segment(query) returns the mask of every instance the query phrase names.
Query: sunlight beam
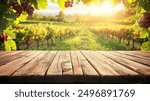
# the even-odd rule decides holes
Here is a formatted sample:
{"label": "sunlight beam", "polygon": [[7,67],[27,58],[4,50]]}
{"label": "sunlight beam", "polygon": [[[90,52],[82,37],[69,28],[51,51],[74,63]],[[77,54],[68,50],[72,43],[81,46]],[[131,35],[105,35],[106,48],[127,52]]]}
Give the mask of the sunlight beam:
{"label": "sunlight beam", "polygon": [[[64,11],[65,14],[69,14],[71,15],[75,14],[86,15],[86,14],[97,15],[109,14],[113,14],[120,11],[124,9],[124,5],[121,3],[117,4],[119,5],[113,6],[112,5],[109,1],[105,1],[100,7],[100,5],[96,5],[93,3],[90,5],[86,5],[81,2],[78,4],[75,3],[74,2],[73,7],[66,8]],[[48,6],[46,10],[41,10],[35,11],[40,14],[45,13],[43,14],[57,13],[61,10],[58,5],[53,3],[49,1]]]}

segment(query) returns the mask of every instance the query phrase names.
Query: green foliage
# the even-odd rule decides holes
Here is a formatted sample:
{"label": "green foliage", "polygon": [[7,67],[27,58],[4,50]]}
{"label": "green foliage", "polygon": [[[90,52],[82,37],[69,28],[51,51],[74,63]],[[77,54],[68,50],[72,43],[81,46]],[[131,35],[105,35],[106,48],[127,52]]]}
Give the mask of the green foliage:
{"label": "green foliage", "polygon": [[65,5],[64,7],[65,4],[65,1],[68,1],[66,0],[57,0],[57,4],[58,4],[60,8],[64,10],[65,9]]}
{"label": "green foliage", "polygon": [[47,32],[46,28],[41,24],[37,24],[39,25],[32,26],[31,28],[33,31],[34,35],[34,39],[38,41],[39,40],[45,39],[43,38],[46,36]]}
{"label": "green foliage", "polygon": [[[8,35],[9,35],[9,40],[5,41],[4,46],[5,44],[5,50],[9,51],[12,50],[16,50],[16,45],[14,41],[13,40],[15,37],[14,33],[12,29],[11,25],[15,24],[19,24],[17,23],[22,22],[26,20],[27,16],[24,11],[21,15],[18,15],[15,10],[11,7],[12,3],[12,1],[9,1],[5,3],[0,3],[0,22],[1,20],[0,25],[0,35],[3,31],[4,32]],[[23,0],[25,1],[21,0],[17,0],[18,3],[21,4],[21,2],[27,2],[33,4],[33,5],[36,9],[40,8],[45,9],[47,5],[47,0],[25,0],[27,1]]]}
{"label": "green foliage", "polygon": [[143,8],[144,10],[149,11],[150,11],[150,0],[139,0],[139,6]]}
{"label": "green foliage", "polygon": [[49,48],[49,49],[54,50],[125,50],[125,47],[118,42],[114,41],[112,41],[104,39],[101,37],[95,34],[90,31],[87,25],[83,25],[85,26],[82,26],[78,32],[76,32],[76,34],[72,37],[65,39],[56,43],[56,45]]}
{"label": "green foliage", "polygon": [[[4,32],[9,35],[9,39],[8,42],[5,42],[5,49],[8,50],[13,50],[15,49],[15,45],[13,39],[15,38],[14,33],[10,25],[17,24],[20,22],[25,21],[25,20],[27,16],[24,11],[21,15],[18,15],[15,10],[13,10],[11,6],[10,7],[11,3],[10,1],[2,4],[0,4],[0,35],[3,31]],[[123,2],[127,9],[136,9],[138,15],[139,15],[140,18],[143,12],[150,12],[150,0],[125,0],[127,1]],[[41,8],[42,9],[46,9],[46,8],[48,4],[47,0],[18,0],[16,1],[20,4],[23,1],[31,3],[34,8],[37,9]],[[144,43],[143,47],[150,45],[150,31],[145,29],[143,29],[140,34],[141,38],[149,37],[148,38],[149,42],[149,44]],[[106,0],[72,0],[75,2],[82,2],[87,5],[90,5],[92,3],[101,3],[105,1]],[[39,34],[41,35],[35,35],[41,38],[38,39],[44,39],[42,38],[46,35],[43,33],[46,33],[45,29],[40,29],[42,30],[37,31],[39,29],[36,29],[36,31],[33,31],[30,30],[29,34],[31,34],[33,32],[37,34],[41,33]],[[65,2],[68,0],[52,0],[50,1],[55,2],[57,1],[57,3],[62,10],[66,9],[65,8]],[[113,5],[114,3],[114,5],[121,2],[123,0],[110,0]],[[62,30],[60,31],[57,32],[60,33],[63,35],[64,32]],[[62,13],[60,18],[63,19],[63,15]],[[12,45],[7,45],[10,44]],[[139,13],[140,11],[140,15]],[[138,22],[138,19],[137,20]]]}
{"label": "green foliage", "polygon": [[8,40],[4,42],[5,48],[5,50],[9,51],[14,50],[16,50],[16,44],[14,40],[12,40],[16,38],[14,31],[15,30],[11,27],[13,26],[9,26],[9,28],[8,26],[6,30],[4,30],[4,32],[7,36],[8,34]]}
{"label": "green foliage", "polygon": [[38,4],[38,8],[45,9],[46,9],[47,5],[48,5],[47,0],[37,0]]}
{"label": "green foliage", "polygon": [[11,39],[15,39],[16,37],[14,31],[14,30],[10,24],[9,28],[8,26],[6,30],[4,30],[4,33],[10,37]]}
{"label": "green foliage", "polygon": [[93,32],[98,35],[99,35],[105,39],[113,41],[114,40],[118,40],[120,44],[121,43],[123,43],[124,44],[131,49],[135,49],[134,45],[132,44],[133,45],[129,44],[132,43],[130,42],[135,43],[135,40],[139,45],[140,43],[140,35],[139,31],[140,32],[138,28],[136,29],[133,28],[136,26],[132,26],[132,27],[128,25],[128,26],[119,25],[109,24],[93,24],[92,26],[91,24],[89,28],[91,29],[92,33]]}
{"label": "green foliage", "polygon": [[24,29],[17,29],[16,31],[15,29],[16,36],[15,41],[17,45],[17,49],[20,50],[20,47],[23,42],[22,42],[26,34],[24,33],[26,33]]}
{"label": "green foliage", "polygon": [[[25,45],[28,50],[30,46],[36,43],[37,47],[36,49],[41,49],[40,46],[41,42],[45,40],[46,42],[47,40],[47,47],[51,46],[49,45],[54,45],[55,42],[60,41],[60,39],[63,40],[65,38],[72,36],[80,30],[80,24],[79,27],[77,26],[72,25],[72,26],[64,24],[65,25],[57,24],[33,24],[35,25],[30,26],[32,25],[24,25],[16,26],[15,30],[17,38],[15,40],[17,44],[17,49],[25,49],[19,46],[21,46]],[[50,41],[52,42],[49,42]]]}
{"label": "green foliage", "polygon": [[15,24],[19,24],[21,22],[25,22],[28,16],[24,11],[14,22]]}
{"label": "green foliage", "polygon": [[146,28],[142,28],[140,35],[141,38],[147,38],[149,33],[148,29]]}
{"label": "green foliage", "polygon": [[5,46],[5,50],[9,51],[16,50],[16,45],[15,41],[14,41],[11,39],[8,40],[4,42]]}
{"label": "green foliage", "polygon": [[141,50],[146,51],[150,51],[150,43],[148,42],[144,42],[141,47]]}

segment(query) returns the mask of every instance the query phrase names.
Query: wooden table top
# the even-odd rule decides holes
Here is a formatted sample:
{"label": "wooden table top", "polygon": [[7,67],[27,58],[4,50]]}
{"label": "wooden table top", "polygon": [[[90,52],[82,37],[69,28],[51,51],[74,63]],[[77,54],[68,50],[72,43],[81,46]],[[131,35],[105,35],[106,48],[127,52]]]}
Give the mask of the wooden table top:
{"label": "wooden table top", "polygon": [[4,52],[0,52],[0,83],[55,83],[97,83],[95,84],[104,83],[102,84],[109,83],[126,83],[150,83],[150,52],[130,51],[84,51],[86,50],[81,51],[77,50],[79,51],[24,51]]}

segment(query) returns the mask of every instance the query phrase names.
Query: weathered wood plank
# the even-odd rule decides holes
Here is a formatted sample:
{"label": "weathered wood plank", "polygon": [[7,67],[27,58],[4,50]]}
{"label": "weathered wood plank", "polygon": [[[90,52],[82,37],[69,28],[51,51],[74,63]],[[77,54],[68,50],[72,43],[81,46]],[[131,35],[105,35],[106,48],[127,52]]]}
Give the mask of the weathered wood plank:
{"label": "weathered wood plank", "polygon": [[149,52],[141,52],[137,51],[133,52],[128,51],[124,52],[122,51],[107,51],[109,52],[103,51],[49,51],[27,51],[7,52],[3,52],[2,50],[0,57],[0,82],[15,83],[19,83],[21,80],[25,83],[150,83],[150,56]]}
{"label": "weathered wood plank", "polygon": [[140,58],[141,59],[150,61],[150,58],[148,57],[142,56],[142,54],[140,55],[138,55],[133,52],[127,51],[128,52],[121,51],[117,51],[118,55],[120,53],[128,55],[132,57]]}
{"label": "weathered wood plank", "polygon": [[70,52],[68,51],[62,51],[61,53],[60,60],[61,60],[63,61],[59,62],[58,66],[61,66],[62,70],[62,74],[63,72],[62,76],[63,82],[61,83],[67,83],[65,82],[69,83],[73,83],[74,82],[73,77],[73,68],[72,70],[73,67],[72,66]]}
{"label": "weathered wood plank", "polygon": [[23,82],[27,82],[29,83],[34,81],[36,84],[36,82],[39,83],[44,83],[44,78],[45,74],[53,59],[56,53],[56,51],[54,52],[48,52],[46,51],[44,52],[32,60],[27,64],[20,69],[15,72],[12,76],[12,77],[15,76],[13,77],[17,76],[16,77],[18,76],[22,77],[21,76],[25,78],[22,78],[21,77],[21,81],[19,77],[18,81]]}
{"label": "weathered wood plank", "polygon": [[83,82],[84,78],[82,69],[80,65],[79,64],[79,63],[78,59],[79,61],[78,56],[75,51],[71,51],[71,57],[73,69],[74,81],[75,82],[79,83],[82,82]]}
{"label": "weathered wood plank", "polygon": [[21,52],[22,51],[16,51],[12,52],[5,52],[0,56],[0,60],[3,59],[7,58]]}
{"label": "weathered wood plank", "polygon": [[80,51],[76,51],[76,53],[78,57],[79,64],[81,67],[84,75],[84,79],[85,78],[83,82],[88,83],[92,83],[90,82],[95,83],[100,83],[100,77],[98,73],[97,72],[88,61],[82,54]]}
{"label": "weathered wood plank", "polygon": [[110,52],[101,52],[102,54],[109,58],[110,58],[118,63],[119,63],[132,70],[141,74],[142,75],[150,75],[150,67],[136,62],[123,58],[115,55]]}
{"label": "weathered wood plank", "polygon": [[146,52],[136,51],[131,51],[128,53],[132,53],[137,55],[144,56],[150,58],[150,52]]}
{"label": "weathered wood plank", "polygon": [[142,59],[140,58],[127,55],[121,53],[119,54],[116,52],[111,52],[111,53],[120,57],[122,57],[136,62],[146,65],[150,66],[150,60]]}
{"label": "weathered wood plank", "polygon": [[91,51],[82,51],[82,52],[84,55],[89,61],[101,76],[101,83],[114,83],[121,82],[119,83],[124,83],[128,82],[122,77],[124,76],[122,76],[117,72],[108,64],[102,59],[98,58],[97,55],[99,55],[95,52]]}
{"label": "weathered wood plank", "polygon": [[59,65],[62,60],[60,58],[61,54],[60,50],[56,55],[56,57],[54,59],[47,72],[45,78],[46,83],[61,83],[62,81],[62,71],[63,73],[61,66],[59,66]]}
{"label": "weathered wood plank", "polygon": [[96,55],[100,60],[98,61],[105,61],[105,64],[109,64],[111,67],[113,69],[119,73],[121,75],[130,83],[140,83],[144,81],[143,75],[142,77],[139,73],[138,73],[129,69],[122,65],[107,57],[103,55],[102,54],[99,50]]}
{"label": "weathered wood plank", "polygon": [[6,51],[0,51],[0,56],[4,55],[5,53],[6,55]]}
{"label": "weathered wood plank", "polygon": [[16,59],[21,57],[27,54],[24,52],[18,51],[20,52],[12,52],[15,54],[9,53],[11,54],[4,55],[0,57],[0,66],[1,66]]}
{"label": "weathered wood plank", "polygon": [[9,76],[19,69],[20,68],[26,64],[31,60],[40,54],[42,52],[27,52],[27,55],[22,57],[23,58],[19,58],[4,65],[0,66],[0,76]]}

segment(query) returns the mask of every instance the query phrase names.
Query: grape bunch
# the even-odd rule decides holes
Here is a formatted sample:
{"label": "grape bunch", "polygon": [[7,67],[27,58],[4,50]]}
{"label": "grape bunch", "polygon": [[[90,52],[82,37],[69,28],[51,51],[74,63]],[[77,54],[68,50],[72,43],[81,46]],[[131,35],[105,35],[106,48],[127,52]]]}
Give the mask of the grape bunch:
{"label": "grape bunch", "polygon": [[33,13],[34,11],[34,9],[31,4],[31,3],[22,2],[20,5],[17,1],[13,1],[12,3],[12,7],[15,11],[16,9],[17,14],[20,15],[23,11],[27,12],[30,17]]}
{"label": "grape bunch", "polygon": [[139,23],[140,27],[146,28],[150,27],[150,13],[149,12],[145,12],[144,14],[143,12],[143,17],[141,19]]}
{"label": "grape bunch", "polygon": [[20,15],[22,13],[23,9],[21,5],[20,5],[16,2],[12,4],[12,7],[15,11],[16,9],[17,14]]}
{"label": "grape bunch", "polygon": [[73,0],[72,1],[68,0],[66,1],[65,2],[65,6],[66,8],[71,7],[73,7]]}
{"label": "grape bunch", "polygon": [[8,35],[5,35],[3,32],[0,36],[0,45],[4,43],[4,41],[7,41],[8,39]]}
{"label": "grape bunch", "polygon": [[28,14],[29,15],[31,16],[33,14],[34,10],[34,9],[31,5],[31,3],[21,3],[22,6],[24,11],[26,11]]}

